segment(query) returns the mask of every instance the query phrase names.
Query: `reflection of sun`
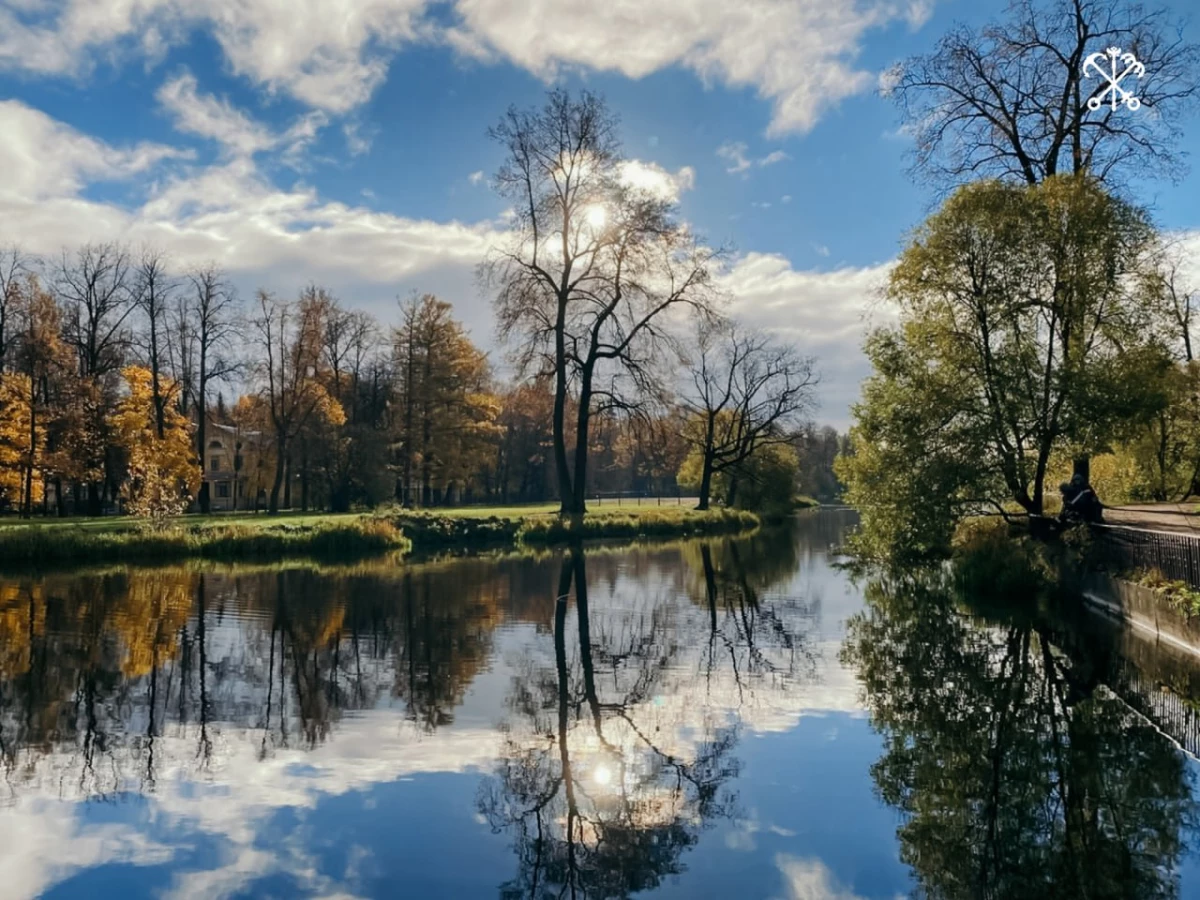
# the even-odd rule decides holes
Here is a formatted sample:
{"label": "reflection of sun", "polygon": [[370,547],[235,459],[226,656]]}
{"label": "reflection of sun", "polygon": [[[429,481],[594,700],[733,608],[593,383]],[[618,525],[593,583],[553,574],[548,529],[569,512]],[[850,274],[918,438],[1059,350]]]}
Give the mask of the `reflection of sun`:
{"label": "reflection of sun", "polygon": [[612,771],[606,766],[602,764],[595,767],[593,774],[593,781],[599,786],[603,787],[611,783],[612,777]]}
{"label": "reflection of sun", "polygon": [[596,203],[588,206],[585,210],[585,218],[588,224],[593,228],[599,230],[605,226],[607,219],[607,213],[605,208],[602,204]]}

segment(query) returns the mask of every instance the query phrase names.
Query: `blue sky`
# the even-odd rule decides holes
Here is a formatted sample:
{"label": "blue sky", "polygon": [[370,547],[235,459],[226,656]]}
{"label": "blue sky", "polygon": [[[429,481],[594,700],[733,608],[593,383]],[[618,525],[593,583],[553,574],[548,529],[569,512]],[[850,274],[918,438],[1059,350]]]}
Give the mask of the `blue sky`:
{"label": "blue sky", "polygon": [[[873,288],[931,202],[929,191],[910,182],[892,107],[876,93],[878,74],[905,56],[928,49],[953,21],[978,22],[998,15],[1003,3],[923,0],[741,0],[672,0],[599,4],[575,0],[466,0],[432,3],[415,0],[75,0],[0,2],[0,243],[18,241],[34,252],[53,256],[65,244],[113,237],[163,246],[181,266],[209,259],[225,264],[244,294],[260,285],[287,295],[314,279],[387,320],[398,296],[429,289],[451,299],[479,342],[494,348],[489,305],[474,283],[473,266],[503,223],[504,205],[486,184],[500,157],[485,132],[509,104],[535,105],[551,82],[601,91],[622,118],[626,152],[678,190],[683,215],[713,241],[731,243],[739,255],[729,277],[741,314],[819,356],[825,383],[820,418],[844,426],[866,366],[858,350]],[[1200,175],[1194,172],[1180,185],[1149,185],[1142,194],[1164,227],[1191,232],[1200,228]],[[1189,123],[1184,149],[1195,149],[1197,129]]]}

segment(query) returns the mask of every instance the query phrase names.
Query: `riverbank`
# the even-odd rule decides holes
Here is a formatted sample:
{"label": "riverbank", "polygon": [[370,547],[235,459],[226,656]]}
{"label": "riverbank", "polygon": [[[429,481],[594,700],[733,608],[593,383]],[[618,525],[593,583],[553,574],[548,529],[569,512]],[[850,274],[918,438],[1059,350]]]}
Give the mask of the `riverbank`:
{"label": "riverbank", "polygon": [[761,524],[759,517],[746,511],[720,509],[704,511],[678,507],[627,507],[590,512],[578,521],[561,520],[549,507],[478,507],[432,512],[383,512],[364,514],[280,516],[187,516],[156,530],[129,518],[93,519],[72,522],[14,523],[0,527],[0,566],[11,568],[119,563],[173,562],[192,558],[225,561],[273,561],[292,557],[322,560],[354,560],[386,553],[434,553],[448,550],[553,545],[588,539],[625,539],[643,537],[689,537],[750,532]]}

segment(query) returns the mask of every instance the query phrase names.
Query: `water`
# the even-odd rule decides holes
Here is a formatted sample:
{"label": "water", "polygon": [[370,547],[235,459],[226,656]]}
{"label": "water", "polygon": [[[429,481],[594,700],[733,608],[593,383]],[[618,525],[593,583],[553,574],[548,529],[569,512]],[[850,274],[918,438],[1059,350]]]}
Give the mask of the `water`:
{"label": "water", "polygon": [[628,896],[858,900],[919,895],[938,897],[1200,897],[1194,800],[1196,765],[1163,731],[1187,741],[1195,664],[1090,618],[1052,628],[1034,616],[971,610],[936,577],[911,583],[848,576],[831,558],[853,516],[823,511],[799,518],[793,528],[739,541],[695,542],[434,563],[405,567],[219,569],[200,567],[0,579],[0,897],[207,897],[616,898]]}

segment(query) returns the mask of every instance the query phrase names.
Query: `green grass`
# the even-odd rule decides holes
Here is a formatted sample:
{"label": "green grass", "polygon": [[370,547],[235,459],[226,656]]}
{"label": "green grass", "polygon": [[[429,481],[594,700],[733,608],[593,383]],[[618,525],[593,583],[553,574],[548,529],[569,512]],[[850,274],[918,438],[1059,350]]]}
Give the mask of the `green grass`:
{"label": "green grass", "polygon": [[[258,513],[238,511],[233,512],[202,514],[185,514],[173,520],[171,525],[186,528],[224,527],[234,524],[255,528],[269,528],[282,524],[301,526],[314,526],[337,521],[351,521],[369,517],[370,514],[356,513],[284,512],[274,516]],[[131,516],[85,517],[81,516],[62,518],[35,518],[31,520],[23,520],[16,517],[0,519],[0,535],[7,529],[40,528],[49,530],[66,529],[81,529],[87,531],[121,532],[143,530],[146,520]]]}
{"label": "green grass", "polygon": [[1165,601],[1170,607],[1178,612],[1188,621],[1200,616],[1200,592],[1184,581],[1170,579],[1157,569],[1142,569],[1126,574],[1126,579],[1151,590]]}
{"label": "green grass", "polygon": [[448,549],[505,545],[550,545],[597,538],[676,537],[748,531],[758,526],[761,521],[754,514],[742,511],[718,509],[701,512],[687,507],[619,507],[613,506],[589,512],[579,521],[560,519],[555,509],[501,508],[480,509],[473,515],[461,515],[459,510],[403,512],[395,513],[393,519],[418,552],[435,552]]}
{"label": "green grass", "polygon": [[410,548],[410,544],[392,522],[378,518],[360,516],[321,521],[271,520],[249,523],[179,523],[160,530],[123,526],[106,529],[61,525],[57,527],[32,526],[0,529],[0,565],[9,568],[95,563],[167,561],[191,558],[265,561],[295,557],[322,559],[352,559]]}
{"label": "green grass", "polygon": [[548,546],[582,539],[699,536],[752,530],[760,524],[759,517],[745,511],[718,509],[700,512],[687,505],[613,504],[597,505],[578,523],[558,518],[558,504],[464,507],[423,511],[388,510],[373,514],[292,513],[273,516],[238,513],[181,516],[162,530],[151,530],[144,521],[129,517],[36,520],[29,522],[14,519],[0,524],[0,567],[13,568],[139,562],[172,562],[189,559],[269,561],[295,557],[350,560],[397,550],[423,552],[491,547]]}

